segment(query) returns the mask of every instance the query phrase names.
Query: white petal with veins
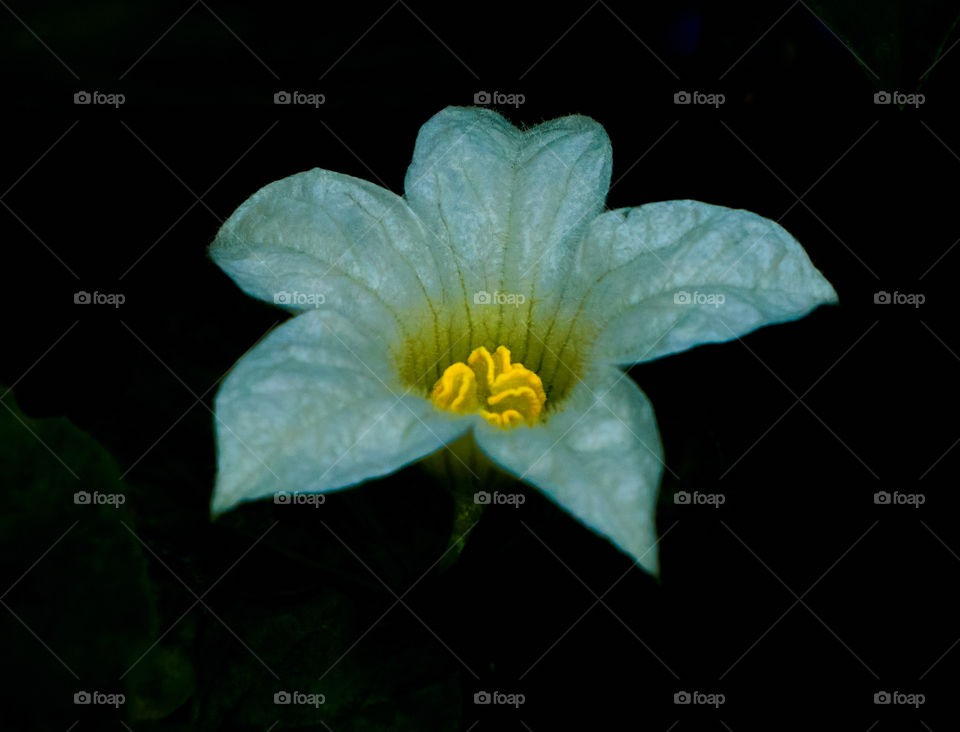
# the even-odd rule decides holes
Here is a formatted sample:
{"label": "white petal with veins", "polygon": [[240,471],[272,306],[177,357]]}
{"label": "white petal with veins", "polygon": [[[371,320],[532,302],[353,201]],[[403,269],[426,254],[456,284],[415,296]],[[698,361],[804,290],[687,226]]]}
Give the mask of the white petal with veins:
{"label": "white petal with veins", "polygon": [[544,492],[560,506],[595,531],[606,537],[654,575],[658,572],[657,540],[654,522],[658,487],[663,466],[661,445],[652,407],[644,394],[626,374],[611,366],[599,368],[573,389],[564,410],[531,429],[521,427],[509,432],[486,426],[475,427],[475,434],[480,448],[503,468]]}
{"label": "white petal with veins", "polygon": [[[358,317],[390,318],[398,327],[405,311],[429,311],[431,306],[439,307],[443,297],[441,278],[424,228],[402,198],[369,182],[325,170],[315,169],[276,181],[259,190],[230,216],[208,251],[216,263],[250,295],[274,303],[278,293],[320,294],[323,308]],[[277,302],[295,312],[314,309],[315,303]]]}
{"label": "white petal with veins", "polygon": [[623,364],[638,363],[709,342],[727,341],[765,325],[797,319],[822,304],[836,302],[836,293],[794,238],[774,222],[750,212],[692,201],[671,201],[606,212],[593,221],[581,244],[574,270],[577,296],[571,300],[600,332],[592,356],[599,360]]}
{"label": "white petal with veins", "polygon": [[575,246],[592,219],[602,211],[610,179],[612,160],[611,146],[603,127],[588,117],[572,116],[556,119],[524,131],[515,128],[501,116],[487,109],[450,107],[435,115],[421,128],[405,182],[405,197],[433,235],[431,244],[450,264],[448,291],[458,293],[462,305],[472,306],[475,292],[522,294],[524,307],[501,306],[496,327],[502,339],[521,332],[529,320],[551,321]]}
{"label": "white petal with veins", "polygon": [[219,389],[215,402],[218,470],[212,505],[213,513],[225,512],[240,502],[271,496],[280,491],[321,492],[341,488],[389,473],[436,450],[466,431],[470,422],[440,412],[419,395],[409,394],[397,383],[382,339],[331,313],[308,312],[283,323],[239,361]]}

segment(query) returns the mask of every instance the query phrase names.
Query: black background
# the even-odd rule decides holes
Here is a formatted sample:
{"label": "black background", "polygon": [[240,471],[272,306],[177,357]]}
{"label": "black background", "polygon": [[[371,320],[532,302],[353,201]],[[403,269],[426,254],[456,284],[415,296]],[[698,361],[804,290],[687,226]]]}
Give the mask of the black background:
{"label": "black background", "polygon": [[[4,717],[20,729],[149,729],[550,729],[763,729],[815,725],[849,730],[950,729],[958,716],[950,690],[960,668],[960,535],[956,530],[957,398],[958,126],[953,107],[960,59],[951,3],[878,3],[848,11],[846,3],[481,4],[111,3],[12,3],[0,10],[5,141],[0,220],[4,277],[4,409],[3,604]],[[685,197],[754,211],[784,224],[836,288],[841,304],[727,344],[706,346],[630,369],[656,409],[667,461],[658,514],[662,575],[658,582],[530,488],[524,507],[489,509],[453,566],[433,568],[450,535],[451,498],[417,466],[331,497],[319,510],[256,503],[210,523],[207,510],[215,467],[211,409],[217,385],[232,364],[286,314],[242,294],[205,256],[218,226],[246,197],[268,182],[314,166],[366,178],[399,193],[419,126],[446,105],[468,105],[483,91],[524,94],[524,104],[498,110],[524,127],[571,112],[589,115],[605,125],[615,149],[610,208]],[[123,510],[74,506],[70,494],[92,486],[127,494]],[[316,713],[272,704],[279,688],[323,692],[328,700]],[[121,711],[71,704],[73,692],[86,689],[127,693]],[[485,689],[526,695],[519,709],[474,705],[473,694]],[[874,104],[877,90],[918,91],[926,96],[918,107]],[[325,94],[320,108],[273,105],[279,90]],[[125,94],[120,108],[72,104],[81,90]],[[720,708],[674,704],[681,690],[725,694]],[[673,104],[679,90],[725,94],[721,107]],[[873,703],[882,690],[926,695],[919,709]],[[125,295],[120,308],[74,304],[79,290]],[[877,491],[923,494],[923,507],[876,505]],[[723,494],[722,507],[677,505],[679,490]],[[879,291],[923,294],[922,306],[874,304]]]}

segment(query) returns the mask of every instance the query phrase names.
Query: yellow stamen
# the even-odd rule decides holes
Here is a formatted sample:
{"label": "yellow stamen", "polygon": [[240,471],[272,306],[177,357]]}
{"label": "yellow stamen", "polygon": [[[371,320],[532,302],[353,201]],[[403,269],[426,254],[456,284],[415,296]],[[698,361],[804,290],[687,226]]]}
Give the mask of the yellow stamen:
{"label": "yellow stamen", "polygon": [[439,409],[459,414],[479,413],[490,424],[507,430],[523,423],[531,427],[540,419],[546,398],[540,377],[521,363],[511,363],[509,349],[500,345],[492,355],[482,346],[470,352],[467,363],[457,362],[448,367],[432,389],[430,399]]}

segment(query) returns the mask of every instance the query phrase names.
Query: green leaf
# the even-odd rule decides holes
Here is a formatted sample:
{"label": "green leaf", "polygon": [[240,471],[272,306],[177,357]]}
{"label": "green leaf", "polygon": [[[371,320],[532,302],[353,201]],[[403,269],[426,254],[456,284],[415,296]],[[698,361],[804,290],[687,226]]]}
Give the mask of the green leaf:
{"label": "green leaf", "polygon": [[866,4],[852,0],[811,1],[808,6],[841,40],[856,57],[861,66],[880,88],[907,92],[918,88],[930,69],[946,49],[946,42],[953,32],[960,14],[960,2],[933,0],[879,0]]}
{"label": "green leaf", "polygon": [[[127,717],[145,703],[133,674],[121,678],[159,634],[157,610],[141,543],[134,534],[135,526],[117,464],[99,443],[65,419],[31,419],[22,413],[8,392],[0,409],[0,462],[5,466],[5,489],[0,496],[0,534],[5,538],[0,563],[6,609],[0,609],[0,640],[4,659],[17,659],[16,670],[0,689],[0,702],[9,718],[22,717],[23,728],[64,728],[75,719],[93,717]],[[94,705],[79,707],[72,702],[75,692],[124,693],[127,702],[118,708]],[[148,702],[154,709],[170,706],[161,695]],[[182,703],[181,689],[174,703]]]}

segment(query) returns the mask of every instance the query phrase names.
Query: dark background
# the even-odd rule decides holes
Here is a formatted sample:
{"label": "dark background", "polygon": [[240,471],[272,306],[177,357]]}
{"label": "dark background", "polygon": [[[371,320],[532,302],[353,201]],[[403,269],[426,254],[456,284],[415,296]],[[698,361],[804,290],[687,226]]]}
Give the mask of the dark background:
{"label": "dark background", "polygon": [[[956,513],[958,331],[956,325],[960,127],[955,114],[959,3],[582,3],[390,4],[9,2],[0,11],[4,147],[0,202],[4,312],[2,452],[0,599],[3,716],[8,729],[256,730],[681,729],[739,730],[818,726],[854,730],[936,730],[956,728],[955,680],[960,669],[960,542]],[[418,466],[333,496],[319,509],[252,504],[211,523],[207,511],[215,467],[211,409],[217,385],[232,364],[286,314],[244,295],[204,255],[220,224],[246,197],[270,181],[316,166],[366,178],[399,192],[419,125],[446,105],[468,105],[481,90],[524,94],[523,105],[498,109],[525,127],[569,112],[590,115],[607,127],[615,157],[610,208],[685,197],[746,209],[781,221],[839,292],[840,304],[727,344],[707,346],[630,369],[656,409],[667,461],[658,514],[663,572],[659,582],[530,488],[523,508],[490,508],[454,564],[434,566],[450,536],[452,498]],[[278,689],[326,694],[319,709],[273,704]],[[82,690],[125,693],[121,709],[71,703]],[[125,494],[122,508],[74,505],[77,490]],[[474,705],[480,689],[526,695],[520,708]],[[273,105],[279,90],[325,94],[318,108]],[[720,108],[672,103],[679,90],[725,94]],[[125,94],[120,108],[72,104],[79,91]],[[677,505],[672,496],[679,491],[723,494],[722,507]],[[674,704],[678,691],[724,694],[720,708]],[[874,104],[880,90],[925,94],[920,107]],[[125,295],[119,308],[73,303],[79,290]],[[880,691],[925,694],[920,708],[873,703]],[[874,304],[879,291],[923,294],[920,307]],[[875,504],[877,491],[922,494],[924,506]]]}

